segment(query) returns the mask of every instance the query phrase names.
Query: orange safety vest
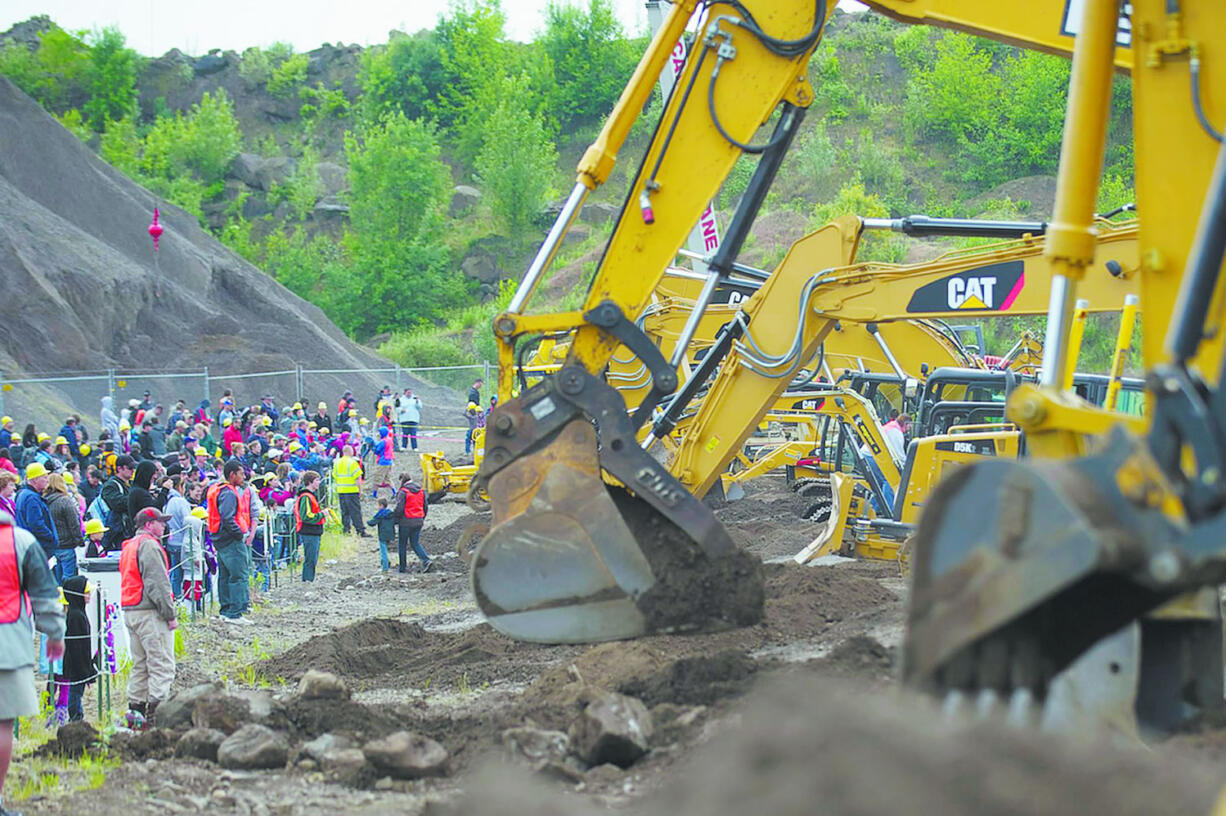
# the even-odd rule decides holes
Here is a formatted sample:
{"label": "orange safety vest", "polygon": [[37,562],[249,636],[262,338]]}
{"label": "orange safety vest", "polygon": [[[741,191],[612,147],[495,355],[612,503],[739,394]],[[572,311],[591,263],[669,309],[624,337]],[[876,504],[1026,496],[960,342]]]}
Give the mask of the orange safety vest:
{"label": "orange safety vest", "polygon": [[169,573],[169,561],[166,553],[157,539],[150,535],[138,534],[122,543],[119,567],[121,582],[121,606],[126,608],[139,605],[143,600],[144,581],[139,568],[139,549],[143,540],[150,540],[156,542],[165,566]]}
{"label": "orange safety vest", "polygon": [[17,556],[14,529],[12,525],[2,525],[0,529],[0,624],[10,624],[19,620],[24,606],[28,609],[29,605],[28,595],[22,590],[20,571]]}
{"label": "orange safety vest", "polygon": [[211,486],[206,493],[207,523],[209,532],[215,534],[220,531],[221,520],[217,503],[218,492],[223,488],[233,490],[239,502],[235,519],[244,534],[252,529],[251,516],[251,493],[245,489],[240,493],[237,488],[227,483],[218,482]]}
{"label": "orange safety vest", "polygon": [[319,514],[320,508],[316,498],[313,493],[307,492],[298,496],[294,502],[294,510],[295,530],[301,532],[303,525],[303,521],[300,514],[300,501],[303,496],[309,497],[309,511],[313,514]]}
{"label": "orange safety vest", "polygon": [[420,490],[415,493],[407,490],[404,491],[404,516],[407,518],[423,518],[425,515],[424,507],[425,501],[425,493],[424,489]]}

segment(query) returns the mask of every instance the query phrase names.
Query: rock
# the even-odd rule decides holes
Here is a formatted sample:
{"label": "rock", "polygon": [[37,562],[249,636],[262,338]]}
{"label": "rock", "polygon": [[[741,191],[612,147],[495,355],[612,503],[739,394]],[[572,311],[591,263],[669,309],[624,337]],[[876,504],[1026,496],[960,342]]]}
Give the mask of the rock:
{"label": "rock", "polygon": [[227,60],[222,56],[214,54],[210,54],[195,61],[193,65],[193,69],[197,76],[205,76],[220,72],[226,68],[228,64]]}
{"label": "rock", "polygon": [[191,726],[194,707],[197,701],[201,698],[221,692],[222,686],[218,683],[203,683],[186,689],[172,696],[159,705],[154,715],[154,724],[159,727],[177,729]]}
{"label": "rock", "polygon": [[578,768],[564,762],[554,761],[547,761],[539,764],[535,769],[536,773],[541,776],[569,784],[576,784],[586,781],[585,773]]}
{"label": "rock", "polygon": [[383,776],[375,782],[374,789],[381,791],[388,791],[392,789],[394,785],[393,779],[389,776]]}
{"label": "rock", "polygon": [[247,700],[222,693],[201,697],[196,702],[192,712],[191,722],[194,727],[219,730],[228,735],[233,734],[252,719],[251,707]]}
{"label": "rock", "polygon": [[185,733],[179,740],[175,748],[175,756],[183,758],[197,758],[217,762],[219,746],[226,740],[226,734],[219,730],[208,728],[193,728]]}
{"label": "rock", "polygon": [[579,219],[584,222],[596,224],[617,218],[620,212],[620,207],[606,202],[593,202],[586,203],[580,212]]}
{"label": "rock", "polygon": [[623,769],[613,764],[606,763],[592,768],[585,773],[585,780],[589,785],[598,786],[620,783],[624,776]]}
{"label": "rock", "polygon": [[477,205],[481,197],[480,191],[474,187],[463,185],[457,185],[453,190],[449,211],[450,216],[454,218],[462,215]]}
{"label": "rock", "polygon": [[316,166],[316,174],[324,197],[333,196],[348,189],[348,174],[345,168],[333,162],[318,162]]}
{"label": "rock", "polygon": [[349,738],[329,733],[325,733],[315,739],[303,744],[300,750],[302,754],[318,761],[326,753],[330,751],[341,750],[356,747],[355,743]]}
{"label": "rock", "polygon": [[651,716],[643,703],[638,699],[610,692],[599,692],[591,700],[576,720],[571,724],[569,735],[575,754],[592,766],[610,763],[626,769],[647,751],[653,730]]}
{"label": "rock", "polygon": [[325,752],[319,761],[320,768],[325,772],[330,779],[349,785],[356,785],[362,781],[366,771],[366,758],[362,750],[355,748],[346,748],[342,749],[333,749]]}
{"label": "rock", "polygon": [[407,731],[399,731],[381,739],[369,742],[362,749],[367,760],[380,772],[399,779],[414,779],[446,775],[449,756],[445,748],[430,738]]}
{"label": "rock", "polygon": [[297,694],[300,699],[348,699],[350,695],[348,688],[342,679],[331,673],[311,669],[304,674],[300,681]]}
{"label": "rock", "polygon": [[329,195],[322,198],[314,205],[313,212],[316,217],[335,217],[349,213],[350,209],[349,205],[343,201],[336,195]]}
{"label": "rock", "polygon": [[271,213],[272,209],[266,198],[260,195],[249,194],[244,201],[242,211],[243,218],[250,221],[260,218],[265,215]]}
{"label": "rock", "polygon": [[308,758],[299,760],[297,764],[299,768],[305,772],[315,771],[319,769],[319,764],[316,760]]}
{"label": "rock", "polygon": [[491,284],[500,279],[501,273],[496,257],[487,251],[479,249],[470,250],[461,262],[460,267],[466,276],[477,279],[483,283]]}
{"label": "rock", "polygon": [[252,188],[257,186],[258,173],[265,160],[263,156],[251,153],[239,153],[232,161],[229,170],[229,175]]}
{"label": "rock", "polygon": [[263,725],[249,723],[236,731],[224,740],[219,747],[217,758],[222,767],[233,769],[272,769],[284,767],[288,756],[289,746],[284,736]]}
{"label": "rock", "polygon": [[276,156],[264,160],[256,173],[256,182],[254,186],[268,192],[274,185],[283,185],[296,170],[296,160],[286,156]]}
{"label": "rock", "polygon": [[99,744],[99,734],[93,726],[84,721],[78,721],[65,724],[57,729],[55,742],[57,753],[64,757],[75,758],[82,756],[85,752]]}
{"label": "rock", "polygon": [[530,727],[518,727],[504,730],[500,739],[511,757],[521,757],[532,763],[553,761],[562,762],[570,751],[569,737],[563,732],[546,730]]}

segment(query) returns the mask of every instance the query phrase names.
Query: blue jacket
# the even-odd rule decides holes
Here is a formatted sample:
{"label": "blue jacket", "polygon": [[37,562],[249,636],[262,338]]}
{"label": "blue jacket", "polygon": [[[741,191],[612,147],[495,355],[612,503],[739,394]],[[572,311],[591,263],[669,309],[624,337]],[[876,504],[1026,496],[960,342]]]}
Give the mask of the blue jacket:
{"label": "blue jacket", "polygon": [[395,540],[396,532],[395,533],[396,520],[389,508],[384,507],[379,509],[373,517],[367,522],[367,526],[378,527],[378,537],[380,541],[389,542]]}
{"label": "blue jacket", "polygon": [[73,428],[66,424],[59,429],[59,435],[63,436],[68,442],[69,449],[75,459],[80,456],[76,432]]}
{"label": "blue jacket", "polygon": [[18,526],[33,534],[49,559],[59,547],[59,539],[48,506],[40,494],[27,485],[23,485],[16,494],[15,501]]}

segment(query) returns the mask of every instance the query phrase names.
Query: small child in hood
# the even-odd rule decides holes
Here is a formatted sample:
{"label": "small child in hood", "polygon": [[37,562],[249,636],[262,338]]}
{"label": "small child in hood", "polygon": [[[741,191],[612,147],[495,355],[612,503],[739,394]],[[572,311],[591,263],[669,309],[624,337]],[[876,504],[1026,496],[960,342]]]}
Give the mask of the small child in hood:
{"label": "small child in hood", "polygon": [[367,526],[378,527],[378,534],[381,570],[385,573],[389,571],[390,566],[389,557],[389,549],[395,539],[396,531],[396,519],[389,510],[387,497],[378,499],[379,509],[371,519],[367,522]]}
{"label": "small child in hood", "polygon": [[62,673],[63,681],[69,685],[67,705],[69,721],[84,720],[83,697],[86,686],[95,682],[97,675],[90,624],[86,610],[91,588],[84,576],[76,575],[65,580],[62,589],[67,604],[65,646]]}

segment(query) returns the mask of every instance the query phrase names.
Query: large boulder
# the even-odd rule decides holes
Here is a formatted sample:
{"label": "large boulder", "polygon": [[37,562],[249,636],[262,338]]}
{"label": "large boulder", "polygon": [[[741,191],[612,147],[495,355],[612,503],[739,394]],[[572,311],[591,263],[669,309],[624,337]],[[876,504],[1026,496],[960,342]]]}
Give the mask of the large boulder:
{"label": "large boulder", "polygon": [[647,752],[653,731],[651,716],[644,704],[638,699],[610,692],[598,692],[571,725],[569,735],[575,754],[592,766],[610,763],[623,768],[628,767]]}
{"label": "large boulder", "polygon": [[285,736],[265,726],[254,723],[249,723],[233,733],[219,745],[217,757],[218,763],[223,767],[231,769],[274,769],[284,767],[288,756],[289,746]]}
{"label": "large boulder", "polygon": [[197,758],[217,762],[219,748],[228,736],[220,730],[205,728],[193,728],[188,731],[180,738],[175,747],[175,756],[182,758]]}
{"label": "large boulder", "polygon": [[154,725],[161,728],[176,729],[186,728],[192,725],[193,713],[197,700],[222,692],[222,686],[215,682],[196,685],[178,692],[159,705],[154,715]]}
{"label": "large boulder", "polygon": [[580,220],[589,223],[597,224],[618,218],[621,209],[618,206],[604,202],[597,202],[584,203],[585,204],[579,215]]}
{"label": "large boulder", "polygon": [[368,762],[380,773],[400,779],[415,779],[447,775],[449,755],[444,747],[430,738],[409,731],[398,731],[384,738],[367,743],[362,750]]}
{"label": "large boulder", "polygon": [[265,161],[264,157],[255,153],[240,153],[232,160],[229,170],[230,175],[250,187],[258,187],[258,174]]}
{"label": "large boulder", "polygon": [[249,722],[267,725],[278,725],[282,709],[267,692],[243,690],[229,694],[220,692],[204,695],[197,699],[192,712],[191,724],[199,728],[214,728],[230,735]]}
{"label": "large boulder", "polygon": [[300,750],[302,755],[318,762],[320,761],[323,755],[331,751],[350,749],[356,747],[354,741],[344,736],[325,733],[314,739],[303,744]]}
{"label": "large boulder", "polygon": [[217,73],[225,69],[229,64],[227,60],[224,56],[216,54],[210,54],[196,60],[193,65],[193,70],[197,76],[205,76]]}
{"label": "large boulder", "polygon": [[500,736],[509,756],[513,758],[522,758],[533,764],[553,761],[562,762],[570,752],[570,742],[566,733],[524,726],[504,730]]}
{"label": "large boulder", "polygon": [[295,171],[297,164],[296,160],[287,156],[277,156],[264,159],[255,173],[255,183],[250,185],[266,192],[271,190],[274,185],[284,185]]}
{"label": "large boulder", "polygon": [[321,770],[333,781],[349,785],[357,785],[369,776],[373,778],[373,774],[368,774],[366,759],[363,751],[356,748],[331,749],[323,753],[318,761]]}
{"label": "large boulder", "polygon": [[323,197],[336,194],[348,189],[348,172],[344,167],[332,162],[318,162],[316,166],[316,174],[321,187]]}

